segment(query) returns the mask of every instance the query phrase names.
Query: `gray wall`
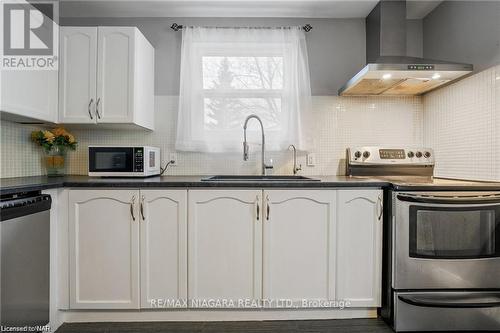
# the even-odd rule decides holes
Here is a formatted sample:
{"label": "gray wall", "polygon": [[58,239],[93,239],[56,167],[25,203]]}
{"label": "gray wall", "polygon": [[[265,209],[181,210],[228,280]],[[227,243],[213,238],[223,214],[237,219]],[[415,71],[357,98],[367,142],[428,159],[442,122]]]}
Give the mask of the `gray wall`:
{"label": "gray wall", "polygon": [[409,19],[406,23],[407,34],[406,55],[412,57],[423,57],[423,20],[419,19]]}
{"label": "gray wall", "polygon": [[446,60],[473,64],[477,72],[500,63],[500,1],[443,1],[435,10],[425,17],[423,26],[424,34],[424,56],[431,59]]}
{"label": "gray wall", "polygon": [[179,91],[181,32],[175,32],[170,29],[171,23],[206,26],[283,26],[311,24],[314,29],[307,34],[307,39],[312,95],[337,95],[337,90],[365,65],[365,26],[364,19],[330,19],[274,18],[135,18],[60,18],[61,25],[86,26],[137,26],[155,47],[156,53],[156,61],[155,94],[160,95],[178,95]]}

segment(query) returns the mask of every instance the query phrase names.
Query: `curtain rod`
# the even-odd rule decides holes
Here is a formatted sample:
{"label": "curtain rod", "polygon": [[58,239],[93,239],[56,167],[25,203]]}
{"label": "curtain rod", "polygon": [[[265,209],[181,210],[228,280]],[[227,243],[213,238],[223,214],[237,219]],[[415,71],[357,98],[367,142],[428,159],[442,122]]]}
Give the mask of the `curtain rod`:
{"label": "curtain rod", "polygon": [[[176,23],[173,23],[170,28],[175,31],[177,31],[182,30],[184,26]],[[311,31],[313,27],[309,24],[307,24],[301,27],[305,32],[307,32]],[[278,27],[251,27],[249,28],[256,29],[274,29]],[[245,27],[218,27],[217,28],[226,29],[235,28],[233,29],[243,28],[247,28]],[[283,28],[289,28],[287,27],[280,27]]]}

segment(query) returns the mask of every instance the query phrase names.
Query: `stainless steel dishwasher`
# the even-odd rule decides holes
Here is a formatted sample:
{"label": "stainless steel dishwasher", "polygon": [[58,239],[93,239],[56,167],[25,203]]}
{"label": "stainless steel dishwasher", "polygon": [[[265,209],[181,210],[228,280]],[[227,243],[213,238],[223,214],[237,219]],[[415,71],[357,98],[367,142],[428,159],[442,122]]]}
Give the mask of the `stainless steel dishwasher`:
{"label": "stainless steel dishwasher", "polygon": [[0,323],[3,327],[40,326],[48,325],[49,319],[49,276],[50,248],[49,244],[50,234],[50,216],[51,196],[37,192],[29,192],[15,195],[3,195],[0,200]]}

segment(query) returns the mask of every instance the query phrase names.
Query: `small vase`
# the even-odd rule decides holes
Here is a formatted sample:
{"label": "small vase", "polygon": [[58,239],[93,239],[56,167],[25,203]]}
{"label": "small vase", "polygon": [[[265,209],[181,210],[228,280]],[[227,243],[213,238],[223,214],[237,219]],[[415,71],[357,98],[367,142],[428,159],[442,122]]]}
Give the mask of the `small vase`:
{"label": "small vase", "polygon": [[65,158],[66,152],[64,148],[58,147],[51,147],[53,148],[45,152],[45,164],[48,176],[61,176],[65,174]]}

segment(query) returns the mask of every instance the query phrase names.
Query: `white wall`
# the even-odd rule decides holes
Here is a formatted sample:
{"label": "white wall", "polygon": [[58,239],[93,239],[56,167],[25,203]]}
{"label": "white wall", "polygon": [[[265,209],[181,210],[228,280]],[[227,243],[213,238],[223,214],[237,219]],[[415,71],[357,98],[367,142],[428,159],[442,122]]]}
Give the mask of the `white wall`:
{"label": "white wall", "polygon": [[428,94],[423,98],[424,108],[424,141],[426,145],[434,148],[436,160],[435,176],[440,177],[481,180],[500,181],[500,65],[491,68],[444,88]]}

